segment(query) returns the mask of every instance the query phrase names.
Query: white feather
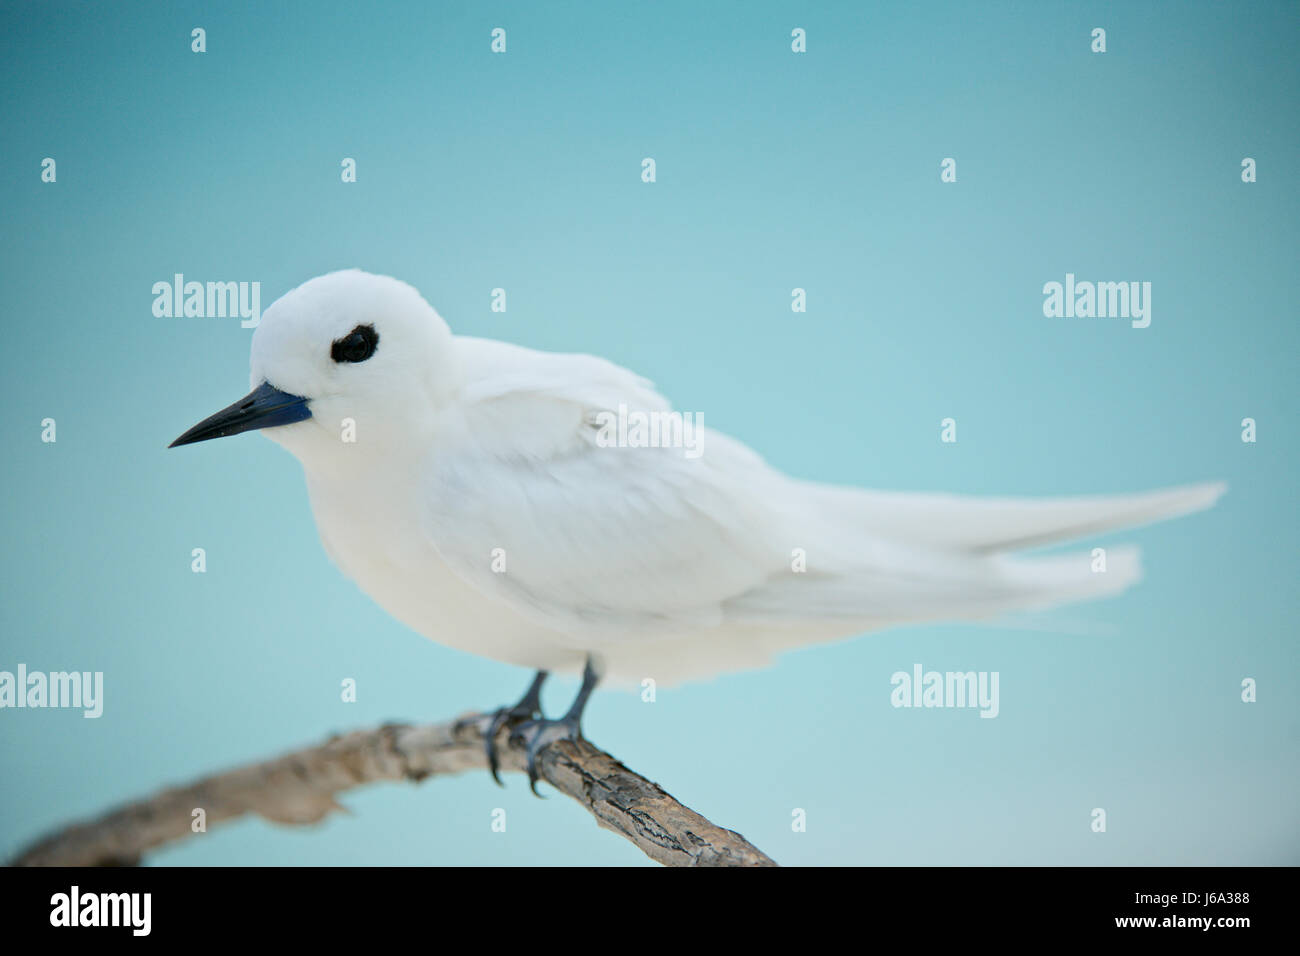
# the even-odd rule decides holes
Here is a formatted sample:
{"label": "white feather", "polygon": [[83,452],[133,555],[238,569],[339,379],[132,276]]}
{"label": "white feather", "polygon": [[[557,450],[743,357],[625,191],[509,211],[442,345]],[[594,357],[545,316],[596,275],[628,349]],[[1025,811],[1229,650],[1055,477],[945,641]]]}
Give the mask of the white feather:
{"label": "white feather", "polygon": [[[1182,514],[1212,505],[1225,486],[1208,484],[1136,495],[1030,500],[869,491],[799,482],[773,470],[744,445],[708,429],[700,433],[700,458],[680,448],[608,448],[597,444],[596,415],[619,408],[660,412],[670,407],[645,379],[595,356],[542,353],[489,340],[451,336],[439,317],[409,287],[362,273],[340,273],[314,280],[268,309],[254,342],[254,369],[278,387],[312,399],[313,419],[268,432],[302,459],[322,541],[339,566],[397,618],[440,643],[524,666],[576,671],[593,652],[610,678],[628,682],[650,677],[662,684],[760,665],[782,650],[906,622],[981,618],[1117,593],[1139,578],[1136,549],[1110,549],[1106,573],[1095,573],[1088,554],[1029,559],[1005,553]],[[329,341],[362,319],[377,325],[380,346],[364,373],[312,365],[301,353],[305,341],[327,354]],[[357,422],[357,444],[340,444],[333,423],[344,416]],[[796,548],[806,554],[806,571],[792,566]]]}

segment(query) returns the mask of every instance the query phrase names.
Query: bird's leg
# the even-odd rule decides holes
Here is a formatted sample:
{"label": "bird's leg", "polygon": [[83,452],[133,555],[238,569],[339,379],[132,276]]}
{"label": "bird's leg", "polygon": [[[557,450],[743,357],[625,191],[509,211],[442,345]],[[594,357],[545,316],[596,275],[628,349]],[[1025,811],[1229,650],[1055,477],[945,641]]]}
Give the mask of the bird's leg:
{"label": "bird's leg", "polygon": [[557,741],[582,739],[581,718],[589,697],[599,680],[589,655],[584,668],[581,687],[572,705],[563,717],[557,720],[551,720],[541,716],[521,722],[510,734],[510,743],[523,742],[527,744],[527,770],[531,788],[534,794],[540,796],[536,787],[537,778],[536,759],[541,750]]}
{"label": "bird's leg", "polygon": [[496,745],[496,736],[502,726],[508,725],[513,726],[541,717],[541,707],[540,694],[542,686],[550,673],[545,670],[539,670],[522,698],[513,706],[500,708],[491,714],[484,732],[486,753],[491,775],[498,785],[504,786],[498,775],[499,763]]}

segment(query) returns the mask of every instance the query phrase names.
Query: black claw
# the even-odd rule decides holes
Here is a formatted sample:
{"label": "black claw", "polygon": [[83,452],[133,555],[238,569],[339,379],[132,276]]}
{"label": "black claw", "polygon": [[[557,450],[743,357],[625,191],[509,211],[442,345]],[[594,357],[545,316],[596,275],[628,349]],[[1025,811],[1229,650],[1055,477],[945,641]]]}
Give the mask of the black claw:
{"label": "black claw", "polygon": [[498,785],[504,787],[504,783],[499,776],[499,761],[495,741],[496,735],[508,719],[510,711],[506,708],[499,708],[493,715],[485,734],[485,748],[491,776]]}
{"label": "black claw", "polygon": [[556,720],[542,718],[525,721],[514,728],[509,737],[511,744],[523,744],[526,748],[526,768],[531,789],[534,795],[541,797],[536,785],[540,778],[537,767],[537,758],[545,748],[560,740],[574,740],[583,739],[579,716],[571,712],[563,718]]}
{"label": "black claw", "polygon": [[583,673],[582,684],[576,698],[565,716],[557,720],[548,719],[543,716],[526,720],[514,727],[509,738],[511,743],[525,743],[527,747],[526,767],[531,791],[536,796],[541,797],[536,785],[539,778],[537,767],[537,757],[543,749],[560,740],[582,740],[581,718],[589,696],[598,680],[589,657]]}
{"label": "black claw", "polygon": [[548,671],[538,671],[524,696],[514,706],[499,708],[493,713],[484,734],[486,755],[491,776],[499,786],[505,786],[499,776],[499,760],[496,745],[496,736],[502,727],[508,725],[515,726],[541,716],[540,701],[540,690],[548,675]]}
{"label": "black claw", "polygon": [[530,789],[534,796],[539,798],[543,798],[537,788],[537,783],[539,776],[536,767],[536,760],[537,750],[530,741],[527,749],[526,770],[529,782]]}
{"label": "black claw", "polygon": [[537,782],[539,778],[536,768],[536,753],[530,749],[527,762],[527,770],[529,781],[530,790],[534,796],[541,799],[546,799],[537,789]]}
{"label": "black claw", "polygon": [[505,786],[499,775],[499,759],[496,743],[497,736],[503,727],[510,727],[509,741],[512,745],[520,742],[526,746],[526,766],[531,791],[540,798],[536,784],[540,778],[537,769],[537,755],[550,744],[562,739],[577,740],[582,738],[581,719],[588,697],[598,681],[590,658],[587,659],[579,692],[568,712],[560,720],[548,720],[541,712],[540,690],[548,675],[548,671],[538,671],[523,698],[513,706],[500,708],[490,714],[475,718],[484,729],[484,745],[490,773],[499,786]]}

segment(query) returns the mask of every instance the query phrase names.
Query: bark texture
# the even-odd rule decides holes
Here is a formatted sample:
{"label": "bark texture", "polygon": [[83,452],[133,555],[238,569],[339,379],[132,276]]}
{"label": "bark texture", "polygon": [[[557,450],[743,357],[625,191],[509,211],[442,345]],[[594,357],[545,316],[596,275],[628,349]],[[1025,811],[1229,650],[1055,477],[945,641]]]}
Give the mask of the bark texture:
{"label": "bark texture", "polygon": [[[380,781],[421,781],[429,777],[487,769],[484,747],[485,720],[477,715],[442,724],[426,725],[389,724],[336,736],[320,745],[204,778],[187,786],[172,788],[56,832],[27,848],[12,861],[12,865],[121,865],[138,863],[145,851],[192,835],[192,810],[203,808],[208,828],[249,813],[290,826],[312,824],[341,808],[335,796],[353,788]],[[776,866],[774,862],[737,833],[717,826],[672,798],[665,791],[585,740],[556,742],[539,753],[538,767],[540,778],[589,809],[599,824],[623,836],[653,859],[668,866]],[[497,735],[502,771],[525,771],[523,748],[510,745],[505,728]]]}

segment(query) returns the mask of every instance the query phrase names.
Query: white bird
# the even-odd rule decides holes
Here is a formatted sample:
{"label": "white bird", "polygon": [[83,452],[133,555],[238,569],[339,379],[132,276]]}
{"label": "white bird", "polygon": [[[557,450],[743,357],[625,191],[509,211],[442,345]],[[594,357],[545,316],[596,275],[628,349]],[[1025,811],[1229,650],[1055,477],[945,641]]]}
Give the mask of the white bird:
{"label": "white bird", "polygon": [[[1103,573],[1096,572],[1091,554],[1023,558],[1010,552],[1180,515],[1210,506],[1226,488],[1219,482],[1137,494],[1031,500],[874,491],[800,481],[774,470],[740,442],[700,427],[693,447],[619,447],[608,442],[610,416],[669,412],[669,402],[635,373],[591,355],[546,353],[491,340],[456,335],[412,286],[391,278],[350,270],[313,278],[267,308],[251,340],[251,394],[185,432],[174,446],[259,428],[301,460],[321,542],[338,567],[396,619],[441,644],[539,671],[523,701],[496,712],[488,739],[506,722],[529,740],[530,761],[550,740],[579,734],[580,714],[599,673],[621,682],[652,678],[660,685],[764,665],[779,651],[909,622],[982,618],[1115,594],[1138,580],[1137,550],[1109,548]],[[541,719],[538,692],[548,671],[584,672],[579,699],[560,722]]]}

